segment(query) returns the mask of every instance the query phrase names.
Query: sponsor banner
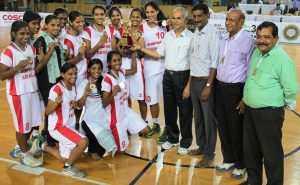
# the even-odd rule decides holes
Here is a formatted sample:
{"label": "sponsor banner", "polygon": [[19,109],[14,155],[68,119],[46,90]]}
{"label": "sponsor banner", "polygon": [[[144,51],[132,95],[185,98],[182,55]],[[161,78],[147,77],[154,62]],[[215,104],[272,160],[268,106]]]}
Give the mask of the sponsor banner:
{"label": "sponsor banner", "polygon": [[[23,16],[24,12],[0,12],[0,27],[11,27],[12,23],[17,20],[23,20]],[[39,13],[42,18],[43,18],[51,13]]]}
{"label": "sponsor banner", "polygon": [[279,36],[280,36],[280,42],[287,43],[294,43],[299,44],[300,42],[300,23],[281,23],[282,29],[281,27],[281,32]]}

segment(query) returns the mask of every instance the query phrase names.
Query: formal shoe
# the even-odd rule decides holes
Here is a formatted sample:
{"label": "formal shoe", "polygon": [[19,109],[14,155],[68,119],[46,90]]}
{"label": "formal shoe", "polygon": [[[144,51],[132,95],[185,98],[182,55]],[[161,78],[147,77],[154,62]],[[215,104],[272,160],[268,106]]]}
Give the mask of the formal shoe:
{"label": "formal shoe", "polygon": [[160,144],[162,144],[168,141],[168,132],[166,127],[165,127],[163,132],[159,138],[157,139],[157,143]]}
{"label": "formal shoe", "polygon": [[189,155],[194,156],[203,155],[203,151],[202,151],[198,148],[199,149],[194,149],[189,151]]}
{"label": "formal shoe", "polygon": [[246,169],[239,169],[235,168],[232,172],[232,178],[236,179],[240,179],[244,177],[246,173]]}
{"label": "formal shoe", "polygon": [[213,160],[208,160],[204,158],[202,158],[202,159],[197,165],[197,167],[202,168],[206,168],[211,166]]}
{"label": "formal shoe", "polygon": [[180,147],[177,151],[178,154],[180,155],[184,155],[188,154],[188,150],[189,149],[185,148]]}
{"label": "formal shoe", "polygon": [[171,143],[167,141],[168,142],[163,143],[162,146],[163,149],[167,150],[175,146],[178,146],[180,144],[178,143]]}
{"label": "formal shoe", "polygon": [[220,172],[226,172],[233,168],[234,167],[234,163],[223,163],[220,165],[216,166],[216,170]]}

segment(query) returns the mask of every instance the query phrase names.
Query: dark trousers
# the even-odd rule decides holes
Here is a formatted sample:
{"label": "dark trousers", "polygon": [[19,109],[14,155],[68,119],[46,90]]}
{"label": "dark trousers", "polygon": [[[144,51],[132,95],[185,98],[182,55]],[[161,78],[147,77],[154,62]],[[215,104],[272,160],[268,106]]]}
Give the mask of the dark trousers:
{"label": "dark trousers", "polygon": [[104,155],[106,150],[100,145],[97,139],[88,126],[85,121],[82,121],[82,129],[86,132],[86,136],[87,136],[89,140],[88,151],[90,153],[96,153],[100,156],[103,156]]}
{"label": "dark trousers", "polygon": [[182,138],[180,142],[180,146],[184,148],[189,148],[192,142],[192,124],[193,110],[192,105],[191,98],[183,99],[182,96],[184,89],[188,83],[189,77],[189,71],[184,71],[176,72],[168,71],[166,70],[163,77],[163,94],[164,106],[165,122],[168,132],[168,137],[169,135],[168,141],[171,143],[179,143],[179,129],[177,123],[178,114],[177,107],[179,110],[179,119],[180,131]]}
{"label": "dark trousers", "polygon": [[284,110],[282,107],[274,108],[270,107],[266,108],[254,109],[246,105],[244,120],[244,127],[243,131],[244,135],[244,150],[245,164],[247,171],[248,176],[247,183],[255,185],[262,185],[262,175],[263,163],[264,163],[267,180],[267,185],[283,185],[284,173],[284,155],[282,145],[282,129],[284,118]]}
{"label": "dark trousers", "polygon": [[238,169],[242,169],[246,167],[244,166],[243,149],[243,115],[239,114],[239,110],[236,109],[243,96],[243,91],[244,83],[232,83],[234,84],[228,83],[218,82],[216,92],[216,96],[217,116],[219,137],[221,142],[221,148],[223,156],[223,163],[235,163],[235,167]]}
{"label": "dark trousers", "polygon": [[206,87],[207,79],[199,80],[192,78],[191,85],[191,95],[194,112],[194,117],[196,137],[196,142],[199,147],[198,151],[203,151],[204,157],[208,160],[212,160],[215,155],[215,150],[217,135],[217,123],[216,118],[215,95],[215,87],[211,86],[211,93],[209,97],[205,102],[200,99],[203,89]]}

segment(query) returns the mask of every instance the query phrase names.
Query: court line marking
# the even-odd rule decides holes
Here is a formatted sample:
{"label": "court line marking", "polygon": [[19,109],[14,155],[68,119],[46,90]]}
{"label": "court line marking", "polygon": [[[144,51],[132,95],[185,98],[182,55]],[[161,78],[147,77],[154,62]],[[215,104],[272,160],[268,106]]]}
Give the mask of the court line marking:
{"label": "court line marking", "polygon": [[[13,166],[12,169],[18,170],[23,172],[26,173],[38,175],[40,175],[42,173],[46,172],[58,175],[65,177],[67,176],[62,175],[62,173],[57,171],[41,167],[35,168],[28,167],[23,165],[19,162],[12,160],[4,158],[0,158],[0,161],[7,162],[7,163],[16,164],[16,166]],[[98,181],[86,178],[80,178],[78,179],[74,178],[72,179],[82,181],[94,184],[103,185],[110,185],[99,181]],[[33,170],[32,173],[30,173],[30,170]]]}

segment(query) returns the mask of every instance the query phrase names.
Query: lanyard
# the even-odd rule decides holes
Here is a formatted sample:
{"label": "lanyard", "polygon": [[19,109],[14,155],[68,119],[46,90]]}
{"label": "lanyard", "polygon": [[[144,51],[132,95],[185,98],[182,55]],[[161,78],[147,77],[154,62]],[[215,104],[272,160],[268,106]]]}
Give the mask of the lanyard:
{"label": "lanyard", "polygon": [[[227,41],[226,39],[225,45],[224,54],[222,58],[221,57],[221,62],[219,63],[223,64],[224,62],[224,60],[227,54],[230,49],[227,48],[230,48],[229,45],[230,37]],[[235,38],[231,41],[231,45],[230,46],[231,46],[233,42],[239,38],[242,32],[242,31],[243,30],[239,31]],[[231,50],[233,50],[232,47]],[[238,47],[237,45],[236,47]]]}
{"label": "lanyard", "polygon": [[70,91],[67,89],[65,84],[63,80],[59,81],[61,82],[61,84],[67,91],[68,96],[71,101],[73,100],[74,102],[76,99],[76,93],[74,96],[73,90],[73,86],[71,92],[71,93],[70,95]]}
{"label": "lanyard", "polygon": [[253,76],[255,76],[259,67],[260,67],[262,61],[268,56],[270,55],[268,54],[266,54],[262,57],[261,58],[256,65],[252,73]]}
{"label": "lanyard", "polygon": [[27,44],[25,47],[25,51],[22,51],[18,46],[18,45],[13,42],[11,42],[11,46],[24,56],[26,59],[31,59],[32,61],[32,57],[29,56],[27,52]]}

